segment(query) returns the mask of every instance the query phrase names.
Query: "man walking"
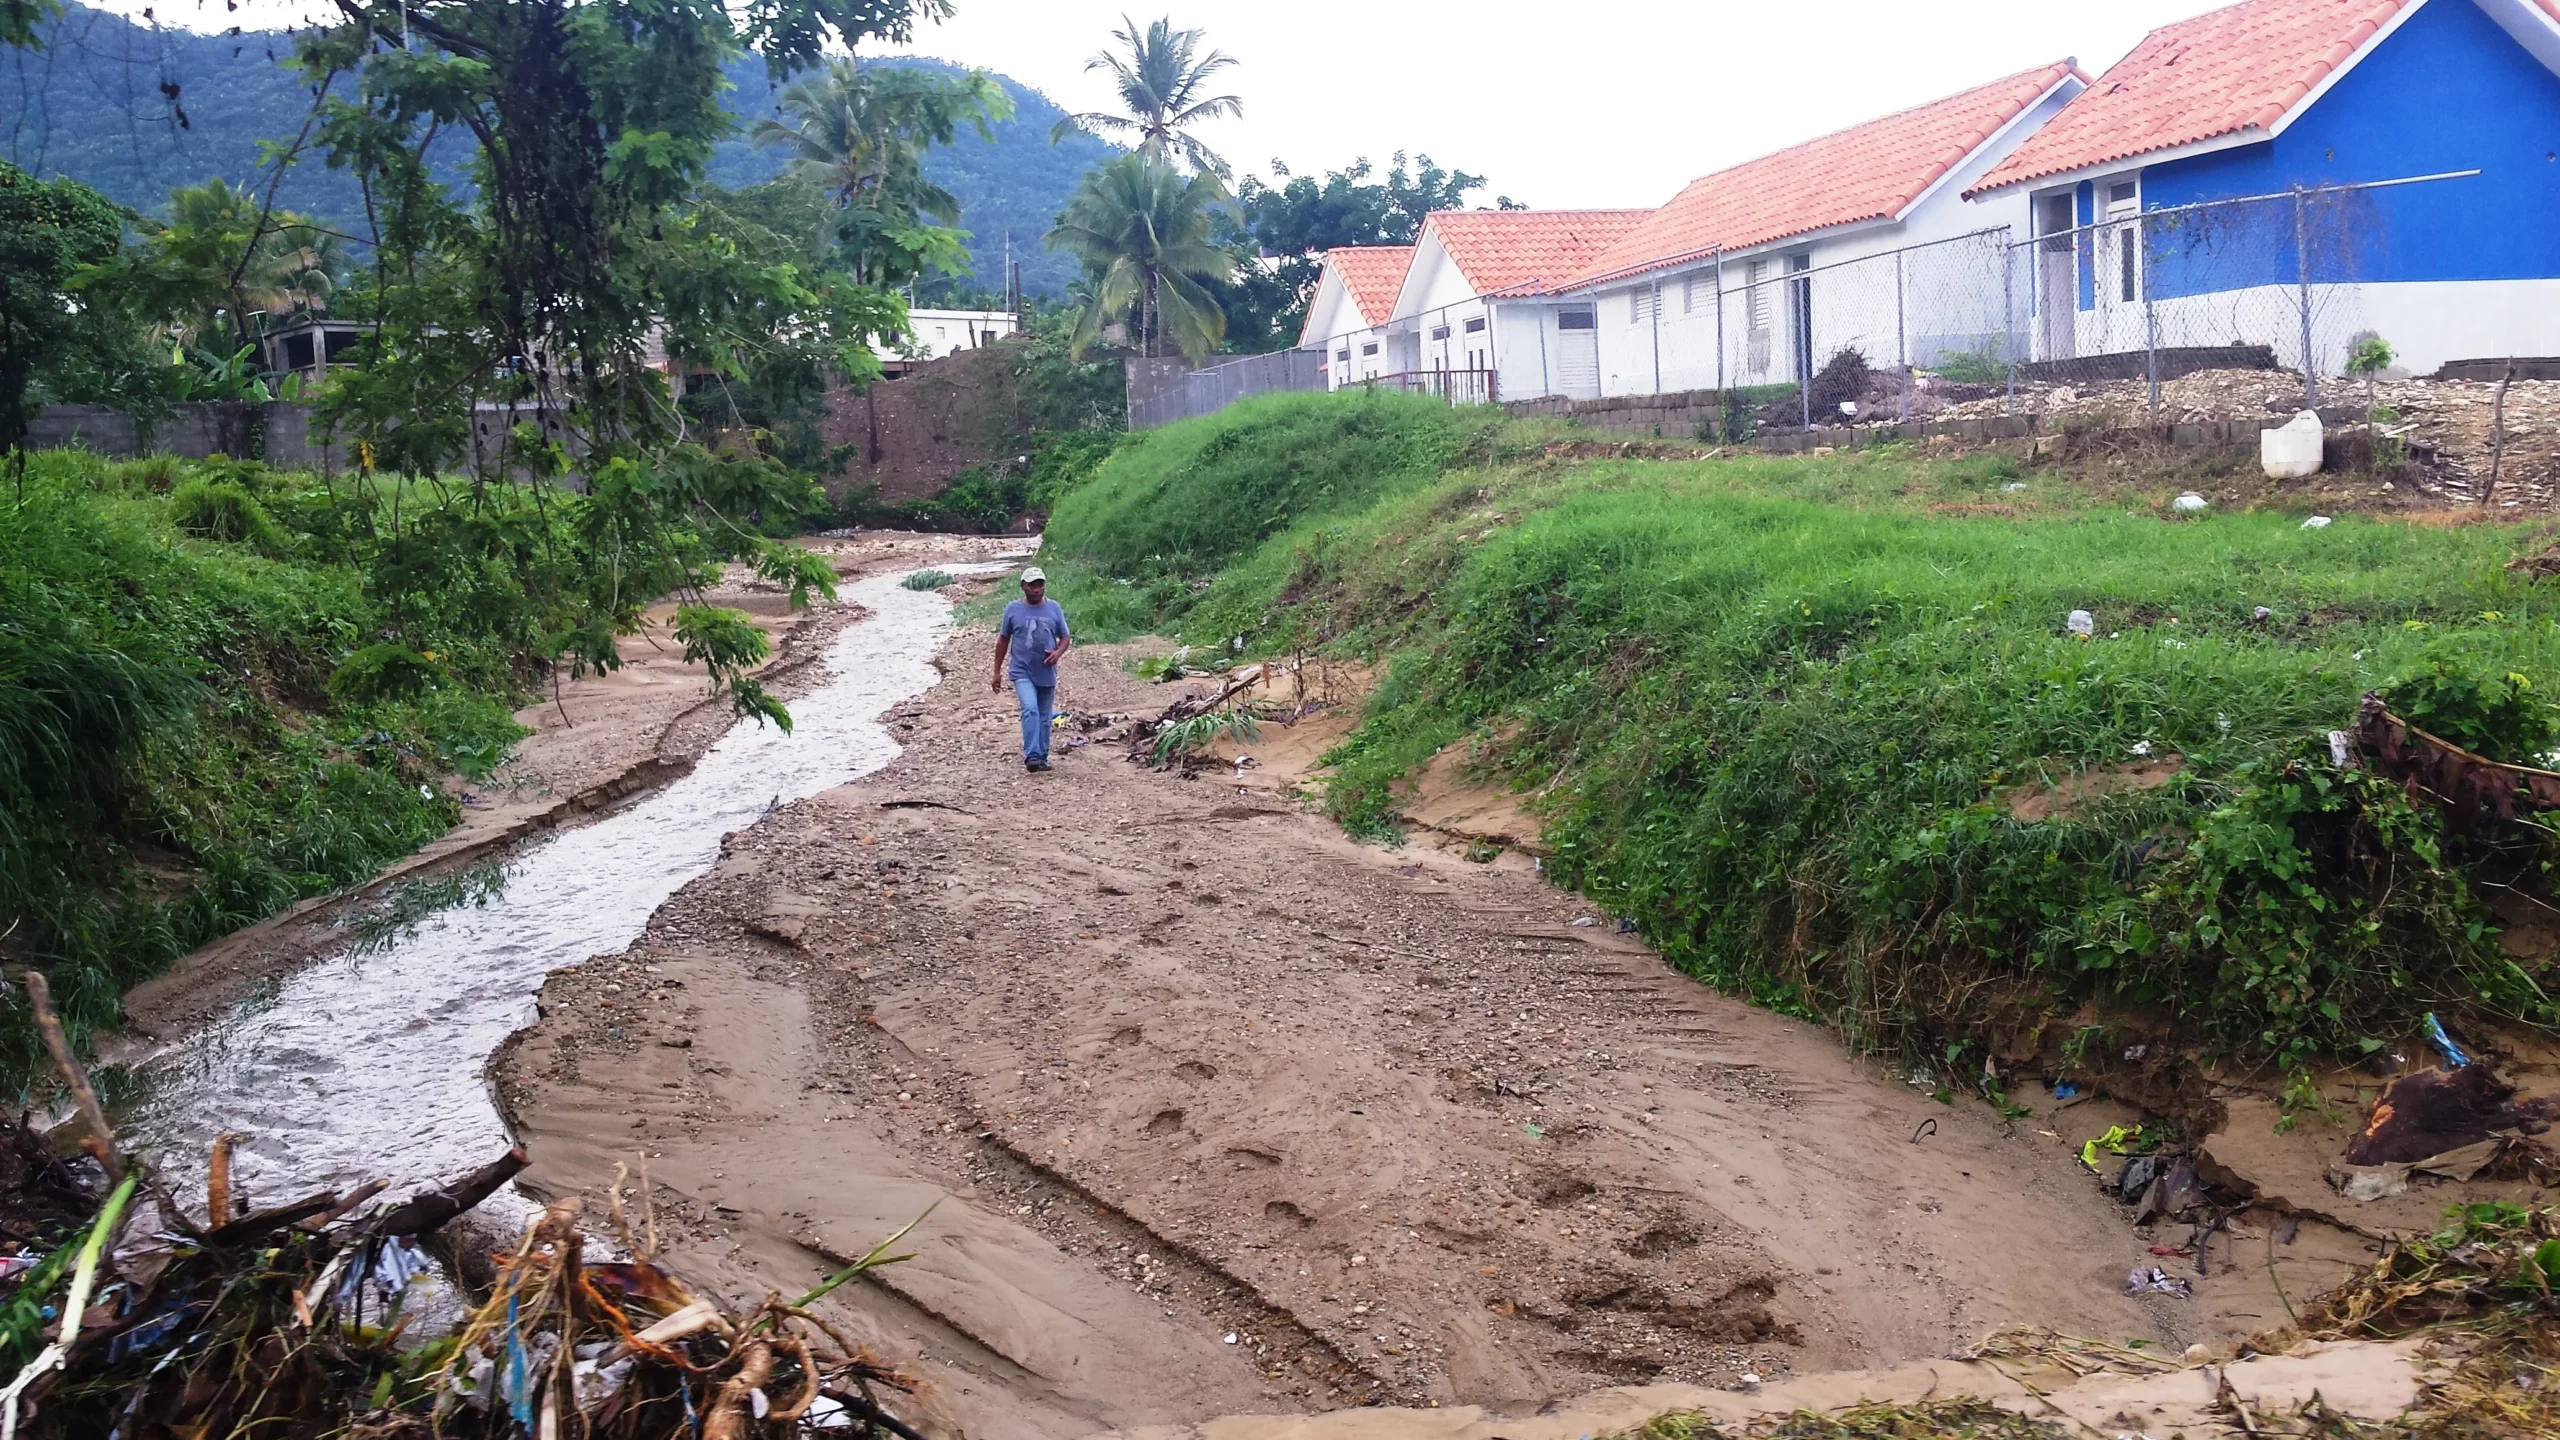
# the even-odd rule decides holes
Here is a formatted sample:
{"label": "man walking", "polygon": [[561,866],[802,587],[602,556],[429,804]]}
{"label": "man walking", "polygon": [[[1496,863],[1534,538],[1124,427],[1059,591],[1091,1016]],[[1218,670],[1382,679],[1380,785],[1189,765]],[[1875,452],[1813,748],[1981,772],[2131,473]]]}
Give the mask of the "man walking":
{"label": "man walking", "polygon": [[1045,598],[1045,575],[1038,567],[1024,569],[1020,578],[1022,598],[1006,605],[999,627],[991,689],[1000,695],[1009,680],[1018,700],[1025,771],[1038,772],[1049,770],[1049,745],[1058,662],[1070,647],[1069,627],[1061,606]]}

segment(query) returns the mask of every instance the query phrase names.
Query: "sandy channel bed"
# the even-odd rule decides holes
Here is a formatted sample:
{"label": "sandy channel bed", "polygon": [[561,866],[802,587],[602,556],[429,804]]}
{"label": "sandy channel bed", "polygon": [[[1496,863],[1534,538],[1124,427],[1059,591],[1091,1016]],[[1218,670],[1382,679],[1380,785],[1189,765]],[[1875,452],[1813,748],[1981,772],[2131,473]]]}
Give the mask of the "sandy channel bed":
{"label": "sandy channel bed", "polygon": [[[987,687],[992,637],[980,628],[953,637],[940,686],[890,715],[906,752],[868,780],[781,809],[725,842],[723,863],[656,914],[641,945],[553,977],[540,1018],[492,1065],[503,1108],[535,1158],[530,1189],[594,1194],[646,1156],[668,1254],[696,1282],[743,1300],[802,1285],[922,1214],[911,1261],[840,1295],[844,1319],[929,1381],[918,1409],[941,1434],[1057,1436],[1358,1405],[1473,1406],[1508,1415],[1612,1385],[1701,1386],[1932,1359],[2016,1323],[2182,1349],[2281,1325],[2271,1272],[2297,1296],[2331,1282],[2370,1242],[2329,1226],[2234,1224],[2251,1263],[2216,1262],[2191,1301],[2121,1293],[2151,1243],[2074,1163],[2079,1140],[2131,1115],[2099,1101],[2006,1124],[1984,1105],[1945,1105],[1843,1052],[1831,1034],[1705,991],[1540,876],[1518,851],[1479,865],[1457,848],[1359,846],[1252,771],[1183,779],[1132,766],[1110,745],[1061,750],[1053,773],[1022,773],[1011,703]],[[1153,713],[1176,692],[1129,678],[1112,646],[1070,655],[1060,699],[1070,711]],[[1273,726],[1270,753],[1313,747]]]}

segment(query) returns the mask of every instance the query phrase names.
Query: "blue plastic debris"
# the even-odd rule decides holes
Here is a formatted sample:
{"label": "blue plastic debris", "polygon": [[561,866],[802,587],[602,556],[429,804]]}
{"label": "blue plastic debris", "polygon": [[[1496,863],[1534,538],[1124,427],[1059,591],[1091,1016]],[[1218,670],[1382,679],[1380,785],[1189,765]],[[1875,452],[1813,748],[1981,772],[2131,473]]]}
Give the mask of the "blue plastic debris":
{"label": "blue plastic debris", "polygon": [[2064,1081],[2057,1081],[2050,1086],[2051,1094],[2058,1100],[2070,1100],[2078,1097],[2082,1092],[2082,1088],[2074,1082]]}
{"label": "blue plastic debris", "polygon": [[2429,1039],[2442,1051],[2450,1067],[2457,1070],[2470,1064],[2469,1058],[2452,1042],[2434,1012],[2429,1012],[2424,1015],[2423,1023]]}

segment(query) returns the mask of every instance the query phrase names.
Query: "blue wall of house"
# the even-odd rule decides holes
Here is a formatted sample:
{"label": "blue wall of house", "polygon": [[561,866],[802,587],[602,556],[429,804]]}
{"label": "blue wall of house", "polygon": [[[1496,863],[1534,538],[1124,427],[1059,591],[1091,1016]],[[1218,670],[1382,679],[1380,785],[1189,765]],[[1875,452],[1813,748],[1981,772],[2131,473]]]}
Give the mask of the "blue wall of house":
{"label": "blue wall of house", "polygon": [[[2144,168],[2143,206],[2154,210],[2232,197],[2476,168],[2477,177],[2313,198],[2305,227],[2315,283],[2560,278],[2560,81],[2469,0],[2432,0],[2274,140]],[[2150,241],[2153,295],[2167,297],[2297,280],[2293,206],[2283,203],[2211,211],[2155,225]]]}

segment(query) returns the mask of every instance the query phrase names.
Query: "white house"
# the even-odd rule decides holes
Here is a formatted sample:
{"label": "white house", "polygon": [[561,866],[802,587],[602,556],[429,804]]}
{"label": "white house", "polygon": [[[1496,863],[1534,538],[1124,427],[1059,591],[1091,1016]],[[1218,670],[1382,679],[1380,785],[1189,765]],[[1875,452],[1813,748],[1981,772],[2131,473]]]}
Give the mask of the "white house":
{"label": "white house", "polygon": [[1325,254],[1318,285],[1301,332],[1299,348],[1323,350],[1326,387],[1332,389],[1369,380],[1402,368],[1386,354],[1385,329],[1414,250],[1411,246],[1336,247]]}
{"label": "white house", "polygon": [[1395,302],[1387,338],[1408,388],[1431,390],[1465,402],[1552,394],[1571,381],[1559,369],[1566,344],[1554,331],[1556,316],[1550,309],[1517,300],[1580,272],[1647,218],[1644,210],[1480,210],[1434,212],[1427,217]]}
{"label": "white house", "polygon": [[1964,192],[2071,102],[2089,83],[2073,62],[2065,59],[1700,177],[1572,274],[1532,286],[1551,350],[1543,387],[1515,383],[1506,364],[1504,399],[1537,395],[1644,394],[1789,381],[1806,376],[1843,348],[1856,347],[1877,367],[1937,364],[1962,351],[2004,356],[2023,321],[2003,291],[2005,228],[2026,236],[2023,196],[1968,203]]}
{"label": "white house", "polygon": [[2162,347],[2266,346],[2279,364],[2334,375],[2359,334],[2379,334],[2411,371],[2452,362],[2560,353],[2560,0],[2249,0],[2155,31],[2037,133],[1969,186],[1976,203],[2032,213],[2038,240],[2030,273],[2033,359],[2059,364]]}
{"label": "white house", "polygon": [[911,360],[936,360],[965,349],[982,348],[1022,333],[1019,314],[1011,312],[917,308],[908,311],[910,341],[874,341],[873,351],[893,372]]}

